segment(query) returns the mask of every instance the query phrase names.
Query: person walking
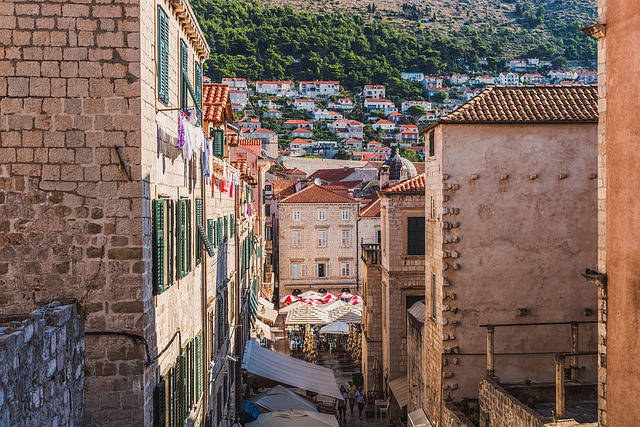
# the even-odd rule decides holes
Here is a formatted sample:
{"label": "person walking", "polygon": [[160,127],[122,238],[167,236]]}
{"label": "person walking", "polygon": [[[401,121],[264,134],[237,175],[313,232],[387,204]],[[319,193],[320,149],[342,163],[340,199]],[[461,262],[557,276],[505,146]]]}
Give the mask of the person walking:
{"label": "person walking", "polygon": [[346,389],[344,385],[340,385],[340,392],[343,398],[343,400],[338,400],[337,403],[338,417],[338,421],[341,421],[346,422],[346,408],[347,400],[348,398]]}
{"label": "person walking", "polygon": [[359,419],[362,420],[362,414],[365,404],[366,396],[362,386],[360,386],[357,391],[356,394],[356,400],[358,408],[359,415]]}
{"label": "person walking", "polygon": [[349,402],[350,410],[353,415],[354,412],[354,408],[356,397],[357,388],[356,387],[351,380],[347,383],[349,384],[346,390],[347,392]]}

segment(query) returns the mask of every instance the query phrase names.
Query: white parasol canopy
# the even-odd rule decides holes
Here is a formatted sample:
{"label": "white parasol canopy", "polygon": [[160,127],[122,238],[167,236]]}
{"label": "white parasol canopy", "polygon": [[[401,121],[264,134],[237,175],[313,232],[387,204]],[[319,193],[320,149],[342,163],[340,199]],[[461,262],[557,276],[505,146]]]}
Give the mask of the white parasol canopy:
{"label": "white parasol canopy", "polygon": [[349,333],[349,324],[340,321],[336,321],[329,324],[321,328],[319,332],[321,333],[334,334],[340,334],[340,335]]}
{"label": "white parasol canopy", "polygon": [[297,410],[317,412],[314,402],[311,399],[296,393],[280,385],[278,385],[264,392],[250,398],[248,399],[260,407],[269,412],[276,411]]}
{"label": "white parasol canopy", "polygon": [[317,412],[288,410],[290,411],[271,412],[260,415],[257,420],[246,424],[247,427],[297,427],[301,426],[310,427],[339,427],[339,424],[334,414],[325,414]]}

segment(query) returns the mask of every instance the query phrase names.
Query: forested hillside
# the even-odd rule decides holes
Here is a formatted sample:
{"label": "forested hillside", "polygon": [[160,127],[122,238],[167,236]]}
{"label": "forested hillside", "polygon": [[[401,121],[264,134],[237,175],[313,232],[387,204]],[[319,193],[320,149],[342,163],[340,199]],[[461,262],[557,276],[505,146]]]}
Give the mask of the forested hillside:
{"label": "forested hillside", "polygon": [[[579,28],[595,19],[595,12],[581,9],[575,13],[566,8],[554,13],[547,12],[551,4],[559,4],[560,0],[537,1],[513,0],[497,4],[502,8],[470,11],[471,0],[455,2],[447,9],[403,3],[399,11],[381,12],[375,3],[352,2],[364,6],[364,10],[352,7],[341,10],[327,7],[325,12],[311,12],[295,6],[266,6],[256,0],[192,0],[191,5],[198,16],[212,50],[212,55],[206,66],[206,73],[215,79],[225,76],[240,76],[252,79],[336,79],[348,88],[374,82],[386,84],[392,92],[414,90],[399,78],[399,71],[414,70],[433,73],[474,70],[481,56],[489,60],[488,71],[497,71],[507,59],[519,56],[535,56],[561,66],[568,60],[595,61],[595,42],[580,34]],[[468,25],[452,25],[460,19],[467,20]],[[442,21],[451,21],[448,30],[442,26]],[[457,6],[459,12],[455,18],[450,16]],[[339,5],[339,0],[327,4]],[[488,4],[491,0],[476,0]],[[572,0],[576,5],[583,0]],[[478,13],[488,18],[483,21]],[[316,5],[326,4],[317,0]]]}

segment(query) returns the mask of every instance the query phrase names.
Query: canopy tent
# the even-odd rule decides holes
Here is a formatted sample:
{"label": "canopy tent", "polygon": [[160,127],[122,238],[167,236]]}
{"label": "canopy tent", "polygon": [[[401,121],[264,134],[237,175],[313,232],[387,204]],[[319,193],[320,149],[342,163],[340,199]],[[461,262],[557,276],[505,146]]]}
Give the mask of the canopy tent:
{"label": "canopy tent", "polygon": [[261,304],[258,305],[257,313],[256,313],[258,317],[264,320],[274,323],[277,318],[278,314],[277,310],[271,309]]}
{"label": "canopy tent", "polygon": [[274,310],[275,308],[273,303],[262,297],[259,297],[258,299],[258,303],[269,309]]}
{"label": "canopy tent", "polygon": [[317,412],[314,402],[309,398],[300,395],[280,385],[278,385],[265,392],[252,397],[248,399],[261,408],[263,412],[294,410]]}
{"label": "canopy tent", "polygon": [[282,308],[280,308],[278,312],[281,314],[290,312],[291,311],[301,306],[305,305],[302,301],[298,300],[289,304]]}
{"label": "canopy tent", "polygon": [[294,387],[342,400],[342,396],[337,384],[332,370],[281,354],[262,347],[254,340],[248,340],[245,346],[245,352],[242,365],[243,369],[252,374]]}
{"label": "canopy tent", "polygon": [[269,326],[257,319],[255,321],[255,328],[258,332],[258,335],[261,330],[264,335],[265,338],[270,341],[274,341],[274,339],[273,335]]}
{"label": "canopy tent", "polygon": [[407,376],[404,376],[390,381],[389,386],[396,400],[401,408],[408,405],[409,399],[409,394]]}
{"label": "canopy tent", "polygon": [[285,324],[288,325],[311,324],[314,325],[323,325],[329,323],[329,318],[326,312],[319,307],[314,307],[304,304],[287,313]]}
{"label": "canopy tent", "polygon": [[310,427],[339,427],[339,424],[334,414],[325,414],[317,412],[303,411],[290,411],[271,412],[260,415],[257,420],[246,424],[246,427],[297,427],[301,426]]}
{"label": "canopy tent", "polygon": [[322,308],[326,311],[331,311],[344,306],[348,305],[348,303],[344,301],[337,299],[339,300],[334,301],[322,306]]}
{"label": "canopy tent", "polygon": [[428,418],[425,412],[422,408],[420,408],[408,414],[408,421],[410,427],[434,427]]}
{"label": "canopy tent", "polygon": [[328,313],[330,322],[338,320],[345,323],[361,323],[362,314],[362,310],[355,306],[344,303],[345,305],[336,308],[332,310]]}
{"label": "canopy tent", "polygon": [[319,332],[322,334],[324,333],[329,334],[334,334],[345,335],[349,333],[349,324],[340,321],[336,321],[329,324],[321,328]]}

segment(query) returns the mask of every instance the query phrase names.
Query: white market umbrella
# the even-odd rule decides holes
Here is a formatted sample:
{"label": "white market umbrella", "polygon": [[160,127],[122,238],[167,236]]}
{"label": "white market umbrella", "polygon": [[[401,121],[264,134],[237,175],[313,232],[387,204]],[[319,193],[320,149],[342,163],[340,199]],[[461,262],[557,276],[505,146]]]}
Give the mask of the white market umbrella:
{"label": "white market umbrella", "polygon": [[307,427],[340,427],[335,415],[316,412],[288,410],[286,411],[271,412],[260,415],[257,420],[246,424],[246,427],[298,427],[302,426]]}
{"label": "white market umbrella", "polygon": [[280,385],[278,385],[265,392],[249,398],[249,400],[268,412],[293,410],[317,412],[314,402],[311,399],[296,393]]}
{"label": "white market umbrella", "polygon": [[322,334],[338,334],[343,335],[349,333],[349,324],[339,321],[335,321],[321,328],[319,332]]}

